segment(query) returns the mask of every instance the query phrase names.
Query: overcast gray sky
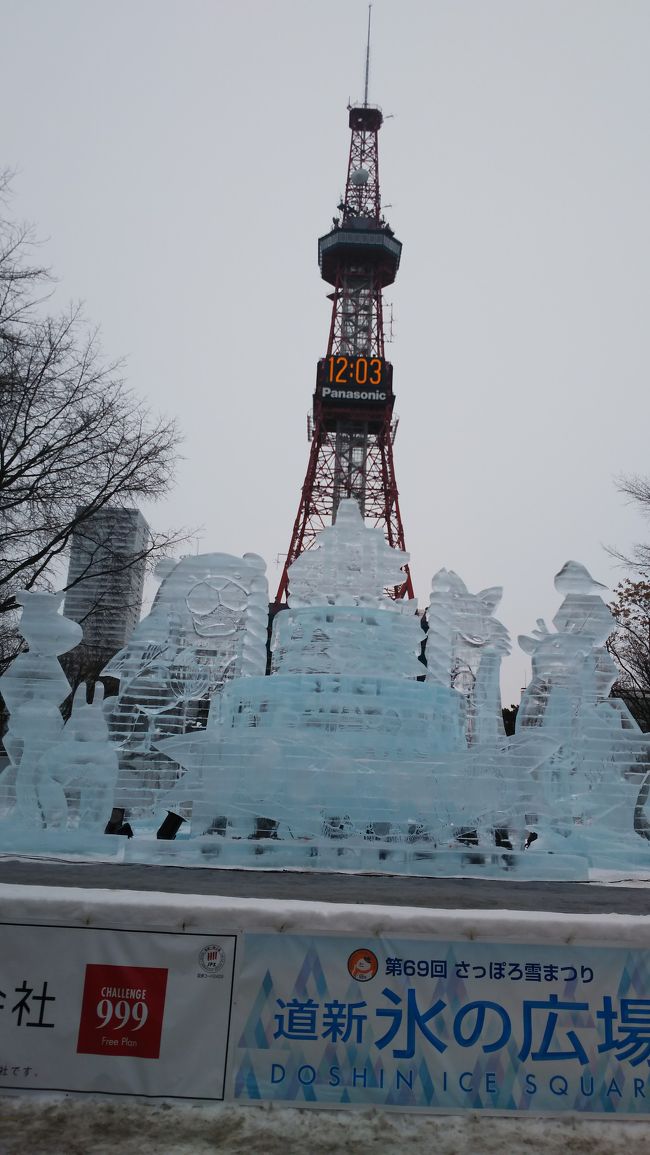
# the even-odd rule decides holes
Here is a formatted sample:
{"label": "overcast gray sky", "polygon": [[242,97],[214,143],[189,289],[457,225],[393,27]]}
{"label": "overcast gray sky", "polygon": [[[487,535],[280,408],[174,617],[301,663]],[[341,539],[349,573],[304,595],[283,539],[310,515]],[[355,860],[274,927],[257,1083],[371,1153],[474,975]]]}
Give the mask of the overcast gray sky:
{"label": "overcast gray sky", "polygon": [[[498,614],[515,637],[559,605],[552,578],[567,558],[577,559],[609,585],[622,577],[602,548],[608,543],[627,549],[650,529],[616,491],[614,477],[621,472],[648,474],[650,250],[650,3],[646,0],[374,0],[370,97],[388,116],[380,135],[380,170],[385,213],[405,247],[399,277],[387,294],[395,319],[391,358],[400,422],[394,456],[416,592],[425,606],[433,573],[443,565],[459,572],[471,590],[502,583],[505,595]],[[267,559],[272,594],[290,537],[307,460],[306,422],[318,359],[326,350],[330,306],[317,267],[316,237],[327,231],[344,183],[349,138],[346,104],[362,97],[367,6],[358,0],[0,0],[0,163],[17,168],[14,207],[45,239],[43,257],[59,277],[56,302],[83,298],[109,358],[126,355],[128,381],[156,409],[177,415],[186,437],[176,488],[167,501],[145,512],[155,527],[185,523],[203,526],[199,549],[260,553]],[[504,676],[504,699],[515,700],[527,665],[516,644]]]}

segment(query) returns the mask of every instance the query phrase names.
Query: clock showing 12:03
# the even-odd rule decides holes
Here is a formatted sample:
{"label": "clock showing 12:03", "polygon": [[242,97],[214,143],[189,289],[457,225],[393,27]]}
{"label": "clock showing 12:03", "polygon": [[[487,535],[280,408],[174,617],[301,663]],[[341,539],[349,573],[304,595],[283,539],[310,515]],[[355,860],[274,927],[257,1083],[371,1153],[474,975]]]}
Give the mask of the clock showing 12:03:
{"label": "clock showing 12:03", "polygon": [[342,386],[353,385],[378,390],[386,386],[385,377],[386,362],[381,358],[377,357],[333,355],[327,358],[325,364],[326,369],[325,378],[329,384]]}

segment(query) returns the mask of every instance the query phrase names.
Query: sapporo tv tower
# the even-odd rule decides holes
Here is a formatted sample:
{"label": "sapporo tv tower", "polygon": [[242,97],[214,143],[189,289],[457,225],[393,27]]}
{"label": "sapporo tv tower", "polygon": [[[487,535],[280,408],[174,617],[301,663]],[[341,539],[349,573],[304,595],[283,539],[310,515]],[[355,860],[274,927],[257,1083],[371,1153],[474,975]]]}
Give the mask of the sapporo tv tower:
{"label": "sapporo tv tower", "polygon": [[[377,136],[383,120],[381,109],[368,103],[371,11],[369,7],[365,76],[364,103],[349,107],[350,146],[345,193],[332,229],[318,240],[319,267],[324,280],[333,287],[331,320],[326,355],[318,363],[312,413],[307,424],[311,447],[301,498],[276,598],[276,609],[287,599],[289,568],[299,555],[314,544],[318,531],[333,521],[341,498],[355,497],[366,522],[383,529],[390,546],[405,549],[393,457],[396,423],[394,419],[393,367],[384,357],[383,289],[394,282],[399,266],[402,247],[381,213]],[[390,592],[396,598],[413,597],[411,577],[406,566],[404,583]]]}

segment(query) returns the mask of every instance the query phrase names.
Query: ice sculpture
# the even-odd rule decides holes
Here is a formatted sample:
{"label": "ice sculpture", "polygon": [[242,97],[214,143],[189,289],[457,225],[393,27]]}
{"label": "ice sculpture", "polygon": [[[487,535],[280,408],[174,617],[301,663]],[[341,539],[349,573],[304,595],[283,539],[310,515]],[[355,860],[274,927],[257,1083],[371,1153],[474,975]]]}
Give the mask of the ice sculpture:
{"label": "ice sculpture", "polygon": [[415,678],[425,673],[418,659],[423,637],[416,614],[416,602],[391,600],[385,593],[386,587],[401,585],[404,577],[401,567],[408,562],[408,555],[388,547],[382,531],[365,526],[355,499],[344,499],[340,503],[335,524],[320,533],[317,548],[305,552],[290,566],[289,609],[276,616],[272,639],[272,673],[291,674],[370,674],[377,670],[389,671],[392,678]]}
{"label": "ice sculpture", "polygon": [[613,627],[613,618],[599,593],[603,589],[581,564],[569,560],[555,577],[555,587],[565,597],[553,620],[555,632],[549,630],[540,618],[532,637],[519,637],[520,646],[532,657],[532,679],[523,696],[517,719],[516,736],[541,736],[551,741],[554,747],[529,782],[527,825],[540,837],[540,846],[575,846],[578,851],[600,860],[624,856],[619,842],[634,830],[643,833],[637,794],[650,767],[649,737],[643,735],[622,700],[608,697],[618,671],[604,645]]}
{"label": "ice sculpture", "polygon": [[178,764],[155,749],[151,740],[204,727],[208,698],[216,695],[231,678],[265,673],[268,599],[264,560],[251,552],[242,558],[215,552],[160,563],[155,574],[163,580],[148,616],[141,620],[127,644],[106,666],[101,675],[119,679],[119,692],[110,717],[111,739],[122,748],[115,804],[134,814],[149,811],[159,796],[173,785],[179,774]]}
{"label": "ice sculpture", "polygon": [[405,582],[402,567],[409,561],[409,555],[388,545],[382,532],[367,526],[361,516],[357,501],[351,498],[340,501],[334,524],[323,529],[319,535],[317,548],[303,552],[292,565],[289,604],[295,608],[311,605],[356,605],[387,606],[385,587],[400,586]]}
{"label": "ice sculpture", "polygon": [[[598,700],[607,696],[616,675],[616,666],[602,648],[614,625],[614,618],[597,591],[606,588],[592,579],[585,567],[570,560],[555,577],[555,588],[566,596],[553,620],[557,632],[550,632],[541,618],[532,637],[519,636],[519,645],[532,657],[532,679],[522,698],[517,720],[517,729],[538,726],[566,737],[575,730],[585,711],[596,706]],[[611,679],[598,680],[608,666],[611,673]]]}
{"label": "ice sculpture", "polygon": [[466,728],[468,744],[473,745],[494,741],[504,734],[500,704],[499,674],[502,657],[511,651],[507,629],[494,616],[493,612],[501,599],[501,587],[488,588],[473,596],[456,573],[442,569],[433,577],[427,617],[428,629],[426,650],[427,680],[439,685],[450,685],[466,698]]}
{"label": "ice sculpture", "polygon": [[271,677],[232,680],[225,688],[218,711],[211,709],[206,732],[161,744],[190,771],[185,785],[194,784],[192,834],[219,833],[236,861],[245,861],[246,847],[271,839],[273,862],[306,861],[305,855],[325,855],[328,842],[338,855],[372,844],[394,870],[399,847],[411,870],[441,870],[441,854],[464,854],[479,869],[496,849],[506,865],[536,859],[545,848],[560,877],[576,870],[576,862],[635,861],[647,853],[633,831],[643,832],[649,745],[622,703],[608,697],[614,675],[604,644],[612,624],[609,612],[585,568],[570,561],[555,579],[564,600],[554,619],[555,633],[542,628],[523,645],[533,656],[533,679],[522,704],[517,734],[508,739],[503,732],[498,684],[499,664],[510,643],[504,626],[493,616],[502,591],[495,588],[472,595],[454,572],[440,571],[432,582],[425,682],[417,659],[421,634],[414,605],[392,602],[383,590],[398,581],[380,543],[349,504],[334,526],[322,535],[318,547],[298,560],[296,592],[291,568],[289,608],[277,615],[273,625]]}
{"label": "ice sculpture", "polygon": [[[6,807],[15,802],[11,816],[14,827],[27,826],[66,828],[69,824],[82,826],[86,829],[103,829],[107,807],[112,804],[112,789],[117,769],[117,757],[108,742],[108,733],[101,707],[103,688],[99,687],[94,706],[85,706],[85,686],[80,687],[76,695],[71,716],[65,728],[59,707],[70,692],[70,686],[57,658],[81,641],[82,627],[58,613],[64,594],[17,593],[17,601],[23,606],[21,630],[30,649],[19,655],[0,681],[0,688],[10,713],[9,726],[4,742],[11,765],[0,778],[0,794]],[[76,806],[72,808],[70,792],[76,795]]]}
{"label": "ice sculpture", "polygon": [[388,830],[406,838],[430,786],[428,761],[433,753],[459,750],[463,745],[463,698],[448,685],[420,682],[425,670],[418,660],[423,635],[414,602],[396,602],[386,595],[384,588],[402,584],[401,568],[409,555],[388,548],[381,530],[366,526],[353,499],[340,503],[336,524],[321,532],[317,547],[303,554],[289,570],[289,608],[277,614],[272,627],[272,676],[233,680],[225,688],[217,711],[212,705],[206,734],[158,743],[159,747],[190,769],[195,791],[191,826],[195,834],[226,825],[233,837],[254,836],[265,829],[293,839],[318,838],[338,829],[361,838],[376,838]]}
{"label": "ice sculpture", "polygon": [[[58,708],[69,687],[55,656],[76,645],[80,629],[58,613],[60,597],[21,594],[28,647],[2,679],[1,688],[12,714],[6,745],[12,764],[0,780],[0,796],[15,805],[11,822],[64,832],[75,826],[97,834],[114,806],[107,830],[130,833],[123,816],[128,808],[135,835],[123,854],[150,862],[165,849],[152,837],[165,810],[161,839],[182,826],[183,837],[171,850],[228,864],[381,869],[429,874],[515,870],[534,877],[585,877],[588,866],[647,866],[650,861],[650,737],[641,733],[623,702],[608,696],[617,672],[604,644],[613,624],[599,585],[578,562],[568,561],[554,580],[562,601],[549,629],[543,621],[519,643],[532,658],[532,673],[511,738],[503,733],[498,682],[501,659],[510,647],[507,631],[494,615],[502,592],[496,587],[472,594],[454,571],[440,570],[433,579],[425,635],[415,602],[394,601],[386,592],[399,584],[408,555],[388,548],[381,531],[365,524],[354,501],[344,501],[335,522],[289,570],[290,603],[272,621],[270,675],[266,674],[268,594],[262,558],[211,554],[167,564],[152,610],[105,672],[120,679],[119,694],[110,704],[110,742],[100,698],[88,707],[81,691],[65,728]],[[426,668],[419,659],[426,635]]]}
{"label": "ice sculpture", "polygon": [[[38,764],[38,796],[45,824],[49,828],[65,828],[70,824],[88,831],[103,831],[113,805],[113,792],[118,770],[117,752],[108,739],[108,728],[103,708],[104,690],[100,682],[95,685],[93,704],[87,704],[85,684],[79,687],[74,697],[71,715],[60,737],[43,755]],[[74,793],[79,798],[75,808],[70,805],[70,798]]]}

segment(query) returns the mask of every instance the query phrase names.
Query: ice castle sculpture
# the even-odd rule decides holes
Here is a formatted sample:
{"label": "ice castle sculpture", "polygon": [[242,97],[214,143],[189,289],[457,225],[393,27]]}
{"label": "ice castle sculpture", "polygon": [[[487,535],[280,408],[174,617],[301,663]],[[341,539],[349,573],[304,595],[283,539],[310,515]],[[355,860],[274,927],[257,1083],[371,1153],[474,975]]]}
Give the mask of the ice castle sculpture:
{"label": "ice castle sculpture", "polygon": [[[58,708],[68,688],[56,656],[77,644],[78,628],[60,615],[56,597],[23,594],[25,636],[30,648],[11,666],[0,685],[11,714],[6,744],[12,764],[0,779],[0,792],[18,827],[101,830],[102,814],[113,803],[135,828],[124,856],[149,861],[167,852],[227,864],[387,870],[429,874],[515,870],[533,877],[586,877],[587,866],[646,867],[650,862],[650,737],[642,734],[622,701],[608,697],[617,672],[605,646],[613,622],[599,586],[577,562],[567,562],[554,581],[562,601],[549,629],[543,621],[519,643],[532,658],[532,678],[521,702],[515,735],[504,734],[498,685],[500,664],[511,643],[495,613],[502,593],[498,587],[472,594],[454,571],[441,570],[434,576],[424,624],[415,603],[390,599],[408,555],[388,548],[381,530],[366,526],[354,501],[342,501],[336,521],[290,568],[289,605],[274,617],[270,645],[270,674],[266,674],[268,594],[263,560],[256,556],[203,555],[168,565],[151,612],[105,672],[119,679],[119,694],[108,701],[108,731],[100,704],[77,699],[65,728]],[[153,837],[166,810],[180,831],[176,842],[163,845]]]}
{"label": "ice castle sculpture", "polygon": [[[291,568],[289,608],[276,615],[271,640],[272,676],[233,680],[223,690],[219,703],[212,702],[206,733],[170,739],[157,745],[189,770],[166,803],[188,802],[187,791],[192,788],[192,823],[195,833],[217,828],[240,840],[269,829],[280,838],[313,840],[339,829],[359,838],[376,836],[390,827],[406,836],[425,789],[426,761],[434,750],[459,749],[463,739],[462,698],[450,688],[417,681],[425,672],[418,660],[423,636],[414,603],[395,602],[384,589],[402,583],[401,567],[408,555],[389,549],[380,530],[366,526],[353,499],[340,503],[336,524],[322,532],[317,548],[304,552]],[[419,768],[408,774],[402,769],[412,763]]]}

